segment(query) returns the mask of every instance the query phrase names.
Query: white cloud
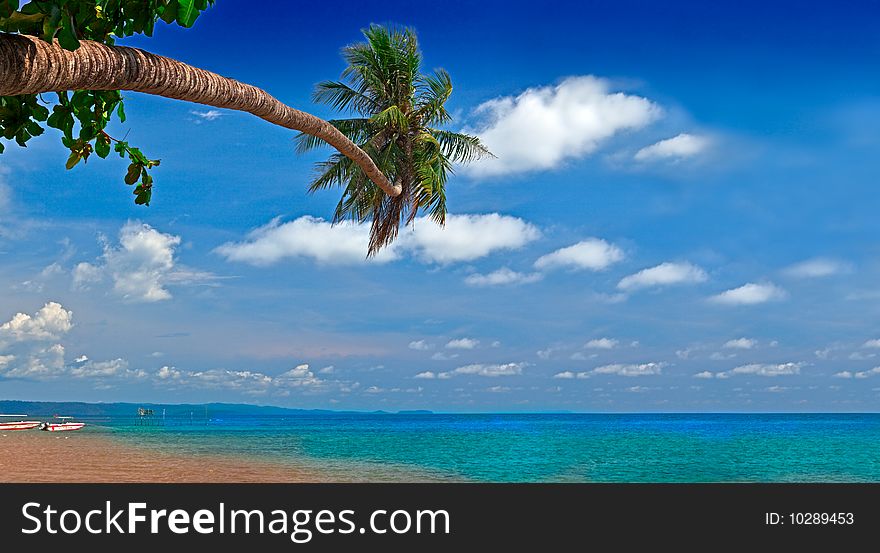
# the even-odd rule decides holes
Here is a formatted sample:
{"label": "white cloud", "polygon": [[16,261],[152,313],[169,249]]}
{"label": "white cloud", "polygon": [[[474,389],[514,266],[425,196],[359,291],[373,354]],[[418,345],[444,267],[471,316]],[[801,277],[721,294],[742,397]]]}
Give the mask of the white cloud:
{"label": "white cloud", "polygon": [[158,231],[149,225],[129,220],[119,231],[119,246],[104,245],[104,253],[96,264],[80,263],[73,270],[74,287],[85,288],[108,277],[112,281],[114,293],[127,301],[136,302],[153,302],[171,299],[171,292],[165,287],[169,284],[191,284],[213,279],[214,275],[180,267],[175,258],[175,251],[181,242],[180,237]]}
{"label": "white cloud", "polygon": [[[366,257],[369,243],[369,227],[346,220],[335,225],[322,219],[309,216],[304,216],[289,222],[282,223],[280,218],[276,218],[267,224],[250,232],[245,241],[238,243],[227,243],[218,247],[215,251],[228,260],[263,266],[274,264],[286,258],[307,258],[322,264],[358,264],[368,262]],[[385,248],[369,261],[376,263],[384,263],[398,258],[395,248]]]}
{"label": "white cloud", "polygon": [[591,76],[569,77],[557,85],[531,88],[516,96],[501,97],[481,104],[474,113],[483,117],[485,121],[466,131],[477,135],[498,158],[482,160],[469,166],[466,171],[473,176],[494,176],[555,168],[568,159],[580,158],[593,153],[602,142],[621,132],[643,128],[658,118],[663,112],[657,105],[645,98],[620,92],[612,92],[610,82]]}
{"label": "white cloud", "polygon": [[431,371],[424,371],[415,375],[413,378],[420,379],[435,379],[436,377],[435,373]]}
{"label": "white cloud", "polygon": [[777,364],[766,364],[756,363],[739,366],[728,371],[716,373],[716,378],[726,378],[737,375],[753,375],[767,377],[798,375],[803,364],[796,362],[789,362]]}
{"label": "white cloud", "polygon": [[666,262],[659,265],[645,269],[621,279],[617,286],[619,290],[631,291],[645,288],[681,284],[691,284],[705,282],[709,277],[702,268],[686,262],[678,263]]}
{"label": "white cloud", "polygon": [[611,349],[615,348],[619,344],[618,340],[604,337],[603,338],[593,339],[587,342],[583,347],[590,349]]}
{"label": "white cloud", "polygon": [[603,270],[624,258],[624,252],[616,246],[598,238],[591,238],[567,247],[562,248],[538,258],[534,265],[538,270],[546,270],[556,268],[563,268],[584,269],[594,271]]}
{"label": "white cloud", "polygon": [[431,357],[432,360],[441,361],[445,361],[452,360],[460,356],[456,353],[435,352]]}
{"label": "white cloud", "polygon": [[851,268],[848,264],[833,259],[823,258],[813,258],[790,266],[784,270],[784,273],[791,277],[800,278],[820,278],[848,272]]}
{"label": "white cloud", "polygon": [[487,214],[447,215],[446,225],[442,228],[426,218],[418,218],[412,228],[401,232],[398,247],[405,251],[410,251],[416,257],[424,262],[443,264],[479,259],[497,251],[518,249],[540,237],[540,232],[537,227],[516,217],[494,213]]}
{"label": "white cloud", "polygon": [[736,339],[732,339],[726,342],[722,347],[726,349],[746,349],[746,350],[754,348],[758,344],[757,340],[743,337]]}
{"label": "white cloud", "polygon": [[853,378],[853,373],[850,371],[842,371],[832,375],[832,377],[837,378],[841,378],[848,379]]}
{"label": "white cloud", "polygon": [[0,346],[5,343],[35,340],[53,340],[68,332],[73,327],[72,313],[57,302],[48,302],[32,316],[21,312],[17,313],[8,321],[0,325]]}
{"label": "white cloud", "polygon": [[662,374],[662,368],[666,366],[666,363],[649,362],[640,364],[612,364],[598,367],[589,372],[593,375],[615,375],[629,377],[657,375]]}
{"label": "white cloud", "polygon": [[703,371],[697,373],[693,375],[694,378],[705,379],[710,379],[714,377],[714,373],[707,371]]}
{"label": "white cloud", "polygon": [[198,118],[196,121],[198,123],[205,121],[213,121],[221,117],[224,114],[220,110],[212,109],[203,111],[191,110],[190,114]]}
{"label": "white cloud", "polygon": [[64,373],[65,365],[65,348],[60,344],[55,344],[48,347],[33,350],[26,356],[22,356],[16,364],[7,363],[0,375],[6,378],[15,378],[39,380],[52,378]]}
{"label": "white cloud", "polygon": [[125,359],[118,358],[111,360],[98,362],[86,359],[82,361],[77,360],[74,365],[69,371],[72,376],[78,378],[108,378],[121,376],[127,373],[129,364]]}
{"label": "white cloud", "polygon": [[854,377],[858,379],[862,379],[874,376],[880,374],[880,367],[876,367],[866,371],[855,372]]}
{"label": "white cloud", "polygon": [[672,159],[679,160],[685,158],[692,157],[701,153],[707,149],[711,142],[707,137],[694,135],[686,133],[682,133],[674,137],[662,140],[654,144],[645,147],[641,149],[635,154],[634,159],[638,161],[644,161],[667,160]]}
{"label": "white cloud", "polygon": [[180,370],[173,367],[167,366],[163,366],[156,372],[156,377],[161,380],[178,380],[183,376]]}
{"label": "white cloud", "polygon": [[522,369],[528,364],[524,363],[507,363],[505,364],[472,364],[459,367],[451,371],[445,372],[438,374],[438,378],[448,378],[458,375],[472,375],[484,377],[490,377],[513,376],[522,374]]}
{"label": "white cloud", "polygon": [[424,340],[413,341],[409,342],[408,347],[409,349],[419,351],[427,351],[433,349],[434,345],[429,343]]}
{"label": "white cloud", "polygon": [[268,266],[288,258],[310,259],[320,264],[335,265],[347,265],[367,263],[387,263],[401,258],[404,253],[410,253],[424,262],[443,264],[478,259],[500,250],[516,249],[540,237],[538,228],[516,217],[493,213],[480,215],[449,215],[445,226],[441,227],[424,217],[416,219],[412,228],[402,229],[395,243],[381,250],[372,258],[366,259],[369,241],[369,225],[345,221],[334,225],[320,218],[305,216],[283,224],[279,218],[250,232],[245,240],[237,243],[231,242],[219,246],[215,251],[230,261],[242,262],[258,266]]}
{"label": "white cloud", "polygon": [[782,289],[771,283],[764,283],[760,284],[752,283],[748,283],[743,286],[725,291],[710,298],[712,302],[723,305],[753,305],[773,301],[781,300],[787,297],[787,293]]}
{"label": "white cloud", "polygon": [[472,273],[465,278],[465,283],[471,286],[489,286],[514,285],[532,283],[541,280],[542,275],[538,273],[523,273],[514,271],[506,267],[504,267],[487,274]]}
{"label": "white cloud", "polygon": [[459,339],[454,339],[449,341],[445,346],[448,349],[456,349],[471,350],[477,347],[480,343],[480,341],[472,338],[461,338]]}
{"label": "white cloud", "polygon": [[872,339],[867,341],[861,346],[864,348],[880,348],[880,339]]}
{"label": "white cloud", "polygon": [[599,375],[612,375],[628,377],[649,376],[658,375],[662,374],[662,368],[666,366],[666,363],[657,363],[652,362],[640,364],[613,364],[597,367],[592,370],[579,372],[565,371],[555,374],[552,378],[561,379],[587,379]]}

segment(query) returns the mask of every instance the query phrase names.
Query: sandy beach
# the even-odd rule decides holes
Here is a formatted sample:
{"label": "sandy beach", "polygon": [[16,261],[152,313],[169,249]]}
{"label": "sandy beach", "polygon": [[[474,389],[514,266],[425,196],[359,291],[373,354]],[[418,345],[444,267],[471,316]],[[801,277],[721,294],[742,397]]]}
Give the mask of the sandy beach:
{"label": "sandy beach", "polygon": [[166,454],[122,443],[107,436],[78,432],[60,434],[34,431],[0,433],[0,483],[24,482],[29,483],[48,482],[99,483],[147,482],[168,483],[218,483],[222,482],[269,483],[321,482],[331,480],[327,475],[294,466],[254,460],[210,455],[188,456]]}

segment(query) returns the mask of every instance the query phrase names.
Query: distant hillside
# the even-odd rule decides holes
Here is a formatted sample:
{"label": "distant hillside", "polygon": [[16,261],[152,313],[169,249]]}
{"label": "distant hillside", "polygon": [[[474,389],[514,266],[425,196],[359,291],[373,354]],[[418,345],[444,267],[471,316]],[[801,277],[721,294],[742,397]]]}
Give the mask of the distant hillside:
{"label": "distant hillside", "polygon": [[[107,417],[136,416],[138,408],[153,409],[156,415],[161,415],[164,409],[167,417],[184,417],[193,413],[197,416],[202,415],[206,409],[211,417],[227,415],[287,415],[291,416],[302,415],[358,413],[353,411],[311,410],[241,404],[212,403],[206,404],[108,403],[62,402],[43,402],[0,400],[0,414],[26,414],[33,417],[60,415],[80,417]],[[431,413],[428,411],[411,411],[407,413]],[[384,413],[380,411],[373,413]]]}

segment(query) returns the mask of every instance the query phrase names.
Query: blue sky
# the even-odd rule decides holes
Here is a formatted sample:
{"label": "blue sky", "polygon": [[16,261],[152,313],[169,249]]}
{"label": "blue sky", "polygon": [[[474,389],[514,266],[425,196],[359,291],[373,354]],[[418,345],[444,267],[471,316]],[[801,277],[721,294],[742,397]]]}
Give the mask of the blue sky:
{"label": "blue sky", "polygon": [[121,180],[122,160],[97,160],[68,172],[59,139],[49,132],[24,151],[10,145],[0,160],[0,398],[106,401],[237,401],[301,407],[465,411],[877,411],[880,395],[880,224],[876,215],[880,110],[880,11],[869,3],[832,6],[617,2],[556,2],[540,9],[527,3],[450,2],[430,6],[388,1],[302,7],[280,2],[255,10],[250,2],[221,0],[189,30],[160,26],[154,38],[126,42],[263,87],[286,103],[324,117],[338,115],[309,101],[314,82],[338,77],[344,66],[338,52],[372,22],[411,25],[419,32],[427,70],[442,66],[452,74],[454,127],[481,135],[499,159],[462,168],[448,185],[451,221],[444,231],[423,220],[374,261],[364,262],[365,228],[327,225],[337,193],[305,194],[313,164],[328,152],[296,156],[290,132],[246,115],[127,92],[127,122],[112,129],[161,160],[152,206],[136,207]]}

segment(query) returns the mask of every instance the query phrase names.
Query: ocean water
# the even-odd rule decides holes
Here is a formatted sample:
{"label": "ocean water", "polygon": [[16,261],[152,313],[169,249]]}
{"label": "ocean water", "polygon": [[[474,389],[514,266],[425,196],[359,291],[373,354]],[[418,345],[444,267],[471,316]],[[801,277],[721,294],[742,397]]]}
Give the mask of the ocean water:
{"label": "ocean water", "polygon": [[110,433],[111,437],[169,453],[214,454],[268,460],[321,470],[338,479],[397,480],[426,479],[452,481],[516,482],[782,482],[880,481],[880,415],[870,414],[557,414],[439,415],[323,414],[288,416],[237,416],[169,421],[163,426],[137,426],[132,418],[95,421],[90,431]]}

